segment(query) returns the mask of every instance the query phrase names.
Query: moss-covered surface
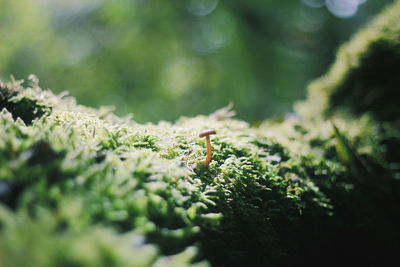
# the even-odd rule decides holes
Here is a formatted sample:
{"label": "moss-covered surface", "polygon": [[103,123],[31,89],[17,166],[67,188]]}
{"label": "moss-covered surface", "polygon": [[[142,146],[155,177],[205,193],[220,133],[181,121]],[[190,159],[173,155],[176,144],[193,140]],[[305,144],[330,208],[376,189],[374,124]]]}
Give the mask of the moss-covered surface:
{"label": "moss-covered surface", "polygon": [[399,121],[400,113],[398,106],[400,99],[399,87],[400,81],[399,71],[400,67],[400,1],[396,0],[369,24],[355,35],[350,42],[342,45],[337,54],[337,59],[327,74],[316,80],[309,85],[309,97],[308,101],[301,103],[298,108],[303,115],[324,112],[328,114],[341,109],[345,109],[357,114],[371,113],[378,121]]}
{"label": "moss-covered surface", "polygon": [[[128,118],[118,118],[106,109],[96,110],[77,105],[73,98],[40,89],[34,77],[27,89],[16,82],[0,84],[0,266],[309,266],[383,264],[395,258],[399,246],[400,200],[400,166],[398,152],[388,150],[388,144],[399,143],[400,133],[395,116],[397,103],[387,102],[388,117],[383,117],[366,107],[358,109],[350,105],[346,96],[341,104],[351,106],[353,113],[336,109],[341,99],[334,96],[343,93],[348,75],[360,72],[365,61],[359,60],[356,67],[345,67],[341,74],[334,74],[337,63],[326,77],[312,85],[311,94],[307,104],[299,105],[299,114],[280,121],[268,121],[256,128],[232,118],[227,110],[212,115],[181,119],[174,123],[138,124]],[[394,36],[399,28],[392,18],[399,14],[400,6],[397,1],[374,25],[373,38],[362,32],[339,52],[338,62],[343,61],[345,51],[354,57],[351,62],[371,54],[375,43],[395,39],[375,37],[380,34]],[[199,131],[212,127],[218,132],[212,139],[214,149],[213,160],[208,167],[204,166],[205,140],[198,138]],[[394,83],[382,83],[382,94],[391,94]],[[335,75],[335,85],[330,85],[331,75]],[[352,46],[366,48],[358,53]],[[355,45],[364,40],[366,45]],[[361,81],[364,74],[357,74]]]}
{"label": "moss-covered surface", "polygon": [[[4,204],[2,218],[4,222],[1,257],[13,263],[17,255],[36,243],[36,238],[44,228],[43,245],[51,247],[49,258],[39,256],[46,250],[32,251],[32,265],[41,266],[56,264],[89,263],[99,267],[100,262],[107,266],[112,262],[126,267],[125,257],[137,257],[125,251],[133,250],[142,255],[142,250],[151,251],[137,265],[133,259],[131,265],[144,266],[154,262],[174,259],[160,257],[181,253],[185,263],[206,259],[219,265],[250,261],[257,263],[277,262],[284,256],[286,241],[282,226],[295,227],[306,214],[324,216],[331,214],[330,202],[308,177],[302,176],[302,181],[294,179],[291,168],[299,165],[283,146],[242,122],[230,119],[220,120],[210,117],[183,118],[174,124],[162,122],[157,125],[141,125],[78,106],[70,99],[62,100],[34,85],[26,90],[16,83],[2,85],[1,91],[10,97],[2,100],[13,107],[14,115],[4,108],[1,114],[1,199]],[[27,124],[19,118],[18,99],[27,99],[50,110]],[[213,161],[208,168],[204,166],[205,142],[197,137],[200,130],[212,127],[219,133],[213,140],[214,152]],[[63,250],[78,246],[87,246],[89,255],[70,255]],[[113,241],[120,239],[140,240],[137,248],[128,242],[125,246],[115,247]],[[36,232],[26,231],[18,225],[26,224]]]}

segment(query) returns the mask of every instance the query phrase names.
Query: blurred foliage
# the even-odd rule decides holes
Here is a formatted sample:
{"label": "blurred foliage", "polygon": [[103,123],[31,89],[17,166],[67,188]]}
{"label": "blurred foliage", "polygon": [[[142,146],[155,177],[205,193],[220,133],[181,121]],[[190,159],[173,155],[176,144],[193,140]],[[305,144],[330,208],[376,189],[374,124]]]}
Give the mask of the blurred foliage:
{"label": "blurred foliage", "polygon": [[335,50],[351,33],[385,5],[389,0],[372,1],[354,0],[305,0],[289,1],[267,0],[191,0],[187,1],[137,0],[116,0],[112,1],[96,0],[37,0],[0,0],[0,75],[4,78],[12,74],[17,78],[26,77],[32,72],[42,78],[42,87],[55,89],[56,93],[68,89],[81,103],[96,107],[104,104],[117,106],[117,114],[134,113],[136,121],[174,120],[179,116],[209,113],[233,100],[239,117],[251,121],[257,121],[269,116],[289,112],[293,101],[303,97],[306,82],[323,73],[334,57]]}

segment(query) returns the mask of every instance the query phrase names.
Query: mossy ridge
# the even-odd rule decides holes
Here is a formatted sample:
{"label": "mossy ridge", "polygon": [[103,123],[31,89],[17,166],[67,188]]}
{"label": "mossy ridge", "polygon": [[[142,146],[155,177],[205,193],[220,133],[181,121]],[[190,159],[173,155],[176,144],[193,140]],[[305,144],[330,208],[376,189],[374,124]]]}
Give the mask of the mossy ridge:
{"label": "mossy ridge", "polygon": [[379,121],[399,122],[400,112],[396,105],[400,100],[398,92],[398,86],[400,79],[397,71],[400,67],[400,25],[399,21],[400,13],[400,1],[396,0],[363,29],[353,36],[349,42],[341,46],[337,54],[337,58],[327,74],[311,83],[308,88],[308,101],[297,104],[297,111],[307,117],[324,112],[328,115],[339,108],[347,109],[356,114],[371,113]]}
{"label": "mossy ridge", "polygon": [[[372,204],[374,199],[382,200],[382,193],[388,187],[382,186],[373,198],[359,202],[365,197],[362,185],[347,171],[352,162],[340,162],[338,155],[336,136],[333,125],[337,126],[359,156],[367,157],[377,166],[386,168],[385,154],[378,145],[382,138],[374,120],[367,116],[359,118],[337,116],[332,123],[316,116],[308,121],[294,116],[281,123],[267,122],[256,129],[241,121],[203,116],[181,119],[174,124],[165,122],[143,125],[124,119],[115,118],[112,114],[100,116],[98,111],[78,106],[70,98],[68,108],[63,107],[65,101],[37,87],[31,97],[42,99],[41,105],[51,107],[48,112],[28,125],[5,109],[0,113],[1,132],[0,159],[1,200],[11,222],[22,216],[32,224],[46,225],[42,218],[44,212],[54,226],[45,234],[60,247],[64,241],[72,246],[87,235],[108,235],[117,240],[134,231],[133,239],[142,240],[139,248],[123,245],[116,247],[106,241],[101,249],[94,244],[88,252],[92,256],[66,254],[58,250],[51,250],[55,258],[73,258],[79,266],[92,266],[90,262],[104,262],[120,266],[128,266],[116,257],[105,260],[99,253],[123,254],[122,259],[129,258],[127,251],[149,247],[151,251],[146,262],[131,261],[131,266],[151,266],[175,260],[185,266],[195,264],[208,265],[203,260],[208,260],[214,265],[279,264],[307,258],[303,255],[325,244],[318,237],[311,244],[308,235],[318,236],[327,231],[336,231],[349,212],[359,211],[361,221],[356,219],[355,224],[362,224],[364,216],[378,209],[380,204]],[[218,135],[213,137],[214,159],[208,169],[204,166],[205,143],[196,136],[200,130],[211,127],[217,130]],[[3,234],[9,233],[18,237],[1,239],[4,246],[16,247],[14,251],[5,250],[6,260],[13,261],[12,256],[23,247],[14,246],[12,242],[27,242],[32,236],[13,232],[11,224],[3,224]],[[361,210],[345,201],[356,201]],[[41,257],[32,251],[31,258]],[[94,227],[103,229],[92,234]],[[398,138],[394,131],[392,138]]]}
{"label": "mossy ridge", "polygon": [[[309,128],[315,127],[321,129],[325,120],[333,119],[334,124],[339,123],[339,133],[350,134],[350,142],[358,151],[359,156],[353,157],[353,163],[352,172],[359,172],[358,176],[381,176],[373,174],[359,174],[365,171],[355,169],[354,165],[370,165],[374,172],[378,172],[400,179],[400,144],[399,139],[400,119],[400,110],[398,106],[400,95],[398,90],[400,79],[397,71],[400,67],[400,1],[396,0],[390,5],[368,25],[353,36],[350,41],[342,46],[337,53],[337,58],[327,74],[311,83],[308,88],[308,98],[304,101],[297,104],[295,108]],[[356,128],[360,129],[358,137],[351,134]],[[327,147],[324,143],[320,148],[326,147],[330,152],[334,146]],[[285,122],[286,127],[290,127],[290,123]],[[311,144],[309,139],[303,143]],[[328,126],[332,133],[333,127]],[[360,169],[369,169],[367,166]]]}
{"label": "mossy ridge", "polygon": [[[196,259],[205,258],[215,262],[224,261],[213,249],[223,249],[226,241],[231,244],[231,259],[243,260],[252,253],[257,261],[278,261],[284,248],[280,244],[279,224],[294,222],[303,216],[304,210],[316,209],[316,214],[329,214],[329,200],[305,177],[306,183],[298,183],[285,177],[285,171],[279,171],[280,160],[290,158],[279,144],[263,137],[243,122],[229,119],[220,121],[208,117],[184,118],[174,124],[163,122],[157,125],[140,125],[126,120],[121,124],[102,119],[92,110],[76,106],[69,100],[68,108],[62,107],[65,101],[35,87],[35,93],[29,95],[30,88],[17,92],[36,99],[42,99],[41,105],[49,106],[49,111],[28,125],[19,119],[15,120],[10,112],[5,109],[1,112],[2,136],[0,144],[2,161],[0,175],[4,189],[1,196],[3,204],[18,214],[23,211],[40,220],[39,210],[55,215],[57,225],[56,230],[49,235],[57,239],[59,226],[66,232],[74,230],[78,233],[89,230],[95,223],[122,233],[134,230],[145,236],[146,242],[157,245],[161,254],[166,256],[179,253],[192,246],[202,248],[202,254],[196,254]],[[214,160],[208,169],[203,166],[205,147],[204,141],[198,139],[197,135],[199,131],[211,127],[218,131],[218,136],[214,138]],[[85,208],[80,214],[74,213],[68,218],[59,215],[66,199],[75,199]],[[256,237],[260,249],[239,252],[249,235]],[[263,256],[264,248],[260,245],[270,247],[268,254]],[[5,238],[2,242],[14,242]],[[247,227],[250,222],[255,227]],[[77,231],[74,225],[80,225]],[[211,235],[213,242],[208,242]],[[258,217],[260,221],[253,221]]]}
{"label": "mossy ridge", "polygon": [[[311,83],[308,88],[309,95],[307,100],[297,104],[296,109],[302,117],[302,121],[293,123],[287,121],[275,127],[274,131],[284,135],[292,147],[301,147],[307,149],[311,140],[316,140],[327,160],[319,161],[325,164],[329,162],[331,152],[336,150],[336,154],[348,171],[345,175],[337,176],[333,179],[313,180],[330,199],[334,207],[335,219],[334,228],[348,239],[338,240],[332,236],[332,243],[344,243],[342,253],[349,251],[365,259],[365,263],[375,262],[380,265],[391,262],[387,259],[393,256],[398,248],[397,242],[400,238],[400,233],[396,225],[400,220],[399,210],[393,203],[399,202],[400,188],[400,110],[398,106],[400,95],[398,89],[400,81],[397,71],[400,67],[400,1],[396,0],[390,5],[368,25],[339,49],[336,60],[327,74]],[[302,136],[292,134],[294,125],[312,130]],[[304,167],[309,166],[315,159],[300,163]],[[387,258],[378,260],[373,255],[387,255]],[[326,131],[335,136],[326,140]],[[333,166],[338,163],[333,160],[328,164]],[[293,129],[286,135],[284,129]],[[359,134],[353,135],[358,128]],[[326,120],[328,125],[323,128],[324,124]],[[323,169],[317,167],[318,173]],[[313,151],[318,152],[317,146]],[[328,119],[332,119],[331,126]],[[361,262],[354,262],[355,266]],[[342,225],[345,220],[348,224]]]}

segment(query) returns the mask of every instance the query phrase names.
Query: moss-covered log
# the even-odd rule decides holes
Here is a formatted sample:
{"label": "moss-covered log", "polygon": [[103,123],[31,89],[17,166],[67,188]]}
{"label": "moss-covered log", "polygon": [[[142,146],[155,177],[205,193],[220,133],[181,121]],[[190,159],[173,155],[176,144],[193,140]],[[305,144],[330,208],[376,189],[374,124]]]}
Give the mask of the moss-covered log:
{"label": "moss-covered log", "polygon": [[[242,121],[232,119],[229,111],[225,109],[208,116],[181,119],[174,123],[138,124],[128,118],[118,118],[106,108],[97,110],[77,105],[72,97],[56,96],[39,88],[37,80],[31,77],[31,85],[24,88],[17,82],[0,82],[0,266],[276,266],[383,265],[395,259],[399,248],[400,198],[400,158],[397,151],[391,151],[400,141],[399,117],[397,104],[399,76],[393,74],[389,82],[386,76],[399,70],[399,30],[400,4],[398,0],[375,21],[340,50],[337,61],[327,75],[310,85],[310,98],[298,106],[298,114],[279,121],[268,121],[255,128]],[[217,135],[213,136],[213,160],[208,167],[204,166],[205,142],[198,138],[198,132],[208,128],[216,129]]]}
{"label": "moss-covered log", "polygon": [[399,20],[400,14],[400,1],[395,1],[369,24],[355,35],[352,40],[341,47],[337,54],[337,59],[327,74],[311,83],[309,87],[309,100],[299,105],[299,109],[303,110],[303,114],[317,114],[323,112],[327,114],[344,108],[355,114],[371,113],[378,121],[399,121],[400,113],[398,106],[400,99],[399,89],[400,79],[398,72],[400,68],[400,24]]}

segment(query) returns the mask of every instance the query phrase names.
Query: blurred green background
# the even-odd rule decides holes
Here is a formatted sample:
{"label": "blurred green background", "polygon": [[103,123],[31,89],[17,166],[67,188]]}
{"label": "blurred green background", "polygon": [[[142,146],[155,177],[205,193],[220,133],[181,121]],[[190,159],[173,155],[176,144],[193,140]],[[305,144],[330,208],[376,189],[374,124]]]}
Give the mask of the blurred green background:
{"label": "blurred green background", "polygon": [[176,119],[180,116],[188,116],[210,113],[232,101],[240,118],[253,122],[290,112],[293,102],[305,97],[305,87],[310,80],[324,73],[333,60],[338,46],[349,38],[353,32],[372,18],[390,0],[188,0],[0,0],[0,77],[7,78],[12,74],[17,79],[23,79],[33,72],[40,80],[40,86],[59,92],[67,90],[78,99],[79,103],[95,107],[103,105],[115,105],[117,114],[133,113],[136,121],[140,122]]}

